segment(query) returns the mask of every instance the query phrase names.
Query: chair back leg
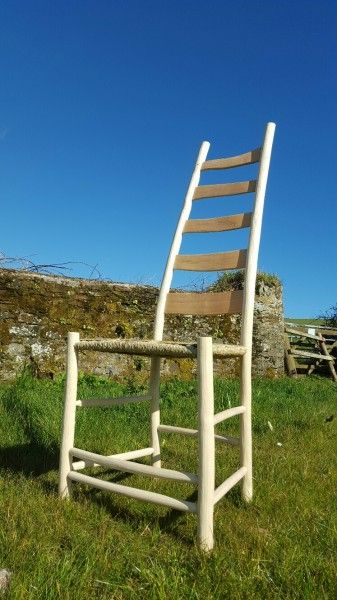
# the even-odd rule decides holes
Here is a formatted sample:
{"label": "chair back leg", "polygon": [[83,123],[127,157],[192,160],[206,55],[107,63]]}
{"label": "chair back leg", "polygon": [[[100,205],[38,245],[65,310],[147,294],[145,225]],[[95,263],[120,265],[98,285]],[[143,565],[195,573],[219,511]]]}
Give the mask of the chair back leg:
{"label": "chair back leg", "polygon": [[245,407],[245,412],[240,415],[240,449],[241,467],[246,467],[247,471],[242,480],[242,497],[247,502],[251,502],[253,495],[252,457],[252,434],[251,411],[252,381],[251,383],[251,350],[247,350],[246,354],[242,357],[241,361],[240,390],[241,400],[240,404]]}
{"label": "chair back leg", "polygon": [[199,425],[198,429],[199,455],[199,475],[198,498],[198,535],[199,543],[203,550],[207,552],[213,549],[213,535],[214,492],[215,482],[215,448],[214,425],[214,398],[213,375],[213,362],[212,337],[200,337],[198,341],[198,384],[199,406]]}
{"label": "chair back leg", "polygon": [[153,357],[151,360],[151,368],[149,388],[150,388],[151,402],[150,408],[151,412],[151,445],[153,449],[152,462],[152,466],[160,468],[161,464],[160,441],[158,428],[160,424],[159,386],[160,382],[160,357]]}
{"label": "chair back leg", "polygon": [[71,470],[71,462],[70,451],[74,446],[75,422],[76,406],[78,371],[78,359],[75,344],[79,342],[79,334],[75,332],[68,332],[67,358],[65,395],[63,420],[62,439],[60,457],[59,493],[61,497],[69,497],[70,493],[70,482],[68,475]]}

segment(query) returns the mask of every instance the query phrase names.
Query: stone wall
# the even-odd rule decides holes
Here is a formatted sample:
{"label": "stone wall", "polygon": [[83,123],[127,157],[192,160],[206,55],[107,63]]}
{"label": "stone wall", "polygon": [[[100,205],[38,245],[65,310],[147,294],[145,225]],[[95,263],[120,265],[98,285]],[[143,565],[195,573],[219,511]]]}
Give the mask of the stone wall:
{"label": "stone wall", "polygon": [[[22,271],[2,269],[0,273],[0,379],[12,379],[25,365],[30,365],[36,375],[50,377],[64,370],[67,331],[79,331],[81,337],[90,338],[100,337],[151,338],[158,291],[156,287],[112,283],[47,275],[33,274]],[[283,373],[283,320],[282,287],[276,279],[258,278],[255,311],[253,371],[255,375],[276,376]],[[164,339],[174,339],[195,340],[197,332],[211,335],[219,341],[234,343],[238,341],[240,316],[226,316],[208,318],[171,316],[167,319]],[[84,371],[89,371],[104,375],[145,378],[148,373],[147,359],[89,352],[81,354],[80,368]],[[195,363],[189,360],[163,360],[163,371],[168,374],[178,375],[188,379],[194,371]],[[238,374],[238,364],[236,358],[217,363],[217,373],[229,376]]]}

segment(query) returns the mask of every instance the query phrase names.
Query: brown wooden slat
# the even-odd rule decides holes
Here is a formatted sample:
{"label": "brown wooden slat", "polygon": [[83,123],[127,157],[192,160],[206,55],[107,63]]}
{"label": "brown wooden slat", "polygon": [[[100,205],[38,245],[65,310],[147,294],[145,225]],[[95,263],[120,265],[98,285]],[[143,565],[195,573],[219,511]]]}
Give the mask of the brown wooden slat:
{"label": "brown wooden slat", "polygon": [[186,222],[183,233],[219,232],[238,229],[248,227],[251,225],[251,221],[252,213],[242,213],[235,215],[206,219],[191,219]]}
{"label": "brown wooden slat", "polygon": [[291,354],[297,356],[305,358],[305,357],[309,358],[313,358],[319,360],[323,360],[334,361],[333,357],[329,355],[327,356],[323,354],[318,354],[300,350],[295,349],[291,348]]}
{"label": "brown wooden slat", "polygon": [[286,327],[285,329],[286,333],[299,337],[302,337],[315,340],[321,340],[321,337],[311,334],[310,334],[305,331],[303,331],[293,328]]}
{"label": "brown wooden slat", "polygon": [[256,190],[256,180],[249,180],[251,181],[238,182],[234,183],[218,184],[205,185],[197,186],[194,193],[193,200],[197,200],[205,198],[218,197],[225,196],[236,195],[253,192]]}
{"label": "brown wooden slat", "polygon": [[244,268],[246,263],[246,258],[247,250],[236,250],[236,251],[220,253],[201,254],[191,255],[178,255],[175,260],[174,269],[178,270],[199,271],[219,271],[240,268]]}
{"label": "brown wooden slat", "polygon": [[214,170],[232,168],[255,163],[259,161],[261,156],[261,149],[259,148],[249,152],[235,156],[226,158],[209,160],[205,161],[201,166],[201,170]]}
{"label": "brown wooden slat", "polygon": [[168,294],[165,308],[165,313],[170,314],[201,315],[233,314],[237,314],[242,311],[243,295],[243,290],[224,292],[176,292],[178,293],[171,292]]}

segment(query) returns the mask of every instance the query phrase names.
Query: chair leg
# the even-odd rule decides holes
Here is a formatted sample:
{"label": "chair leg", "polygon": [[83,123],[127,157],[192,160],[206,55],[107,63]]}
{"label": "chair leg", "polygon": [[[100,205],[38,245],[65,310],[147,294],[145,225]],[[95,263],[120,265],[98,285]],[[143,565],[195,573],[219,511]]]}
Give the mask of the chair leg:
{"label": "chair leg", "polygon": [[251,372],[251,353],[247,352],[242,358],[241,367],[241,380],[240,384],[241,390],[241,404],[246,408],[245,412],[241,415],[240,422],[241,433],[240,434],[241,467],[246,467],[247,471],[246,475],[242,478],[242,497],[247,502],[251,501],[253,496],[252,454],[252,436],[251,413],[251,397],[252,393]]}
{"label": "chair leg", "polygon": [[152,465],[159,468],[161,467],[160,439],[159,438],[158,428],[160,424],[160,415],[159,394],[160,372],[160,357],[153,357],[151,360],[150,385],[149,383],[151,398],[151,446],[154,451],[152,457]]}
{"label": "chair leg", "polygon": [[74,446],[75,420],[77,391],[78,369],[77,352],[74,345],[79,341],[79,334],[74,332],[68,332],[66,378],[66,382],[64,408],[63,425],[60,461],[59,495],[64,498],[70,496],[70,482],[67,476],[71,469],[71,461],[69,453],[70,449]]}
{"label": "chair leg", "polygon": [[198,382],[199,404],[199,424],[198,431],[199,453],[199,476],[198,499],[198,537],[199,543],[202,549],[207,552],[212,550],[214,542],[213,537],[214,490],[215,482],[215,449],[214,426],[214,399],[213,376],[213,362],[212,337],[200,337],[198,341]]}

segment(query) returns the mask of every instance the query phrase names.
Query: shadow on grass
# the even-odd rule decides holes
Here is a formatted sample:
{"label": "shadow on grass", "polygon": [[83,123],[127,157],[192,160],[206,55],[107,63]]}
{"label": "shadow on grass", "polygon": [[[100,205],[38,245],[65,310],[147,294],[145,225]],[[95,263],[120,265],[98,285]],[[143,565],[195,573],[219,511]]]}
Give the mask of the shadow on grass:
{"label": "shadow on grass", "polygon": [[[57,474],[59,459],[59,448],[48,449],[35,443],[30,442],[0,449],[0,468],[29,477],[37,477],[53,471],[55,475],[50,479],[43,478],[39,480],[39,484],[47,494],[57,495],[58,489]],[[114,494],[102,494],[98,489],[87,487],[83,491],[83,487],[74,486],[74,500],[79,503],[84,496],[98,506],[105,509],[113,518],[120,519],[129,524],[133,523],[136,530],[143,522],[142,516],[137,517],[127,506],[117,505],[113,500]],[[150,527],[159,526],[160,530],[175,539],[179,540],[188,545],[193,545],[195,540],[188,536],[184,536],[180,528],[179,533],[175,531],[175,524],[185,516],[183,512],[173,509],[167,509],[166,514],[160,517],[153,514],[153,519],[150,519]],[[95,477],[102,478],[108,477],[110,482],[119,483],[125,482],[134,475],[117,471],[107,471],[95,469]],[[226,497],[237,507],[244,506],[239,488],[235,488]],[[190,502],[197,502],[198,494],[196,489],[185,498]]]}
{"label": "shadow on grass", "polygon": [[20,444],[4,448],[0,448],[0,467],[11,470],[12,472],[21,473],[26,476],[31,475],[41,475],[58,468],[58,451],[40,446],[35,443],[29,442],[25,444]]}
{"label": "shadow on grass", "polygon": [[[135,513],[132,508],[125,505],[117,504],[114,500],[116,493],[103,491],[90,486],[85,486],[85,488],[81,485],[80,487],[74,486],[72,496],[75,502],[79,503],[85,498],[108,513],[113,519],[120,520],[129,525],[132,523],[135,531],[144,525],[144,516]],[[146,516],[146,525],[153,529],[158,526],[160,530],[175,539],[190,545],[194,545],[194,540],[189,536],[184,537],[181,531],[175,532],[174,526],[177,521],[184,518],[185,513],[174,509],[167,509],[166,514],[160,517],[153,512],[153,517]],[[95,477],[103,479],[113,483],[127,483],[127,480],[132,478],[134,474],[115,471],[100,471],[95,470]],[[197,491],[195,490],[185,498],[187,501],[196,502],[197,498]],[[53,483],[49,481],[41,484],[46,487],[46,491],[52,491]],[[143,504],[142,501],[135,500],[135,502]]]}

